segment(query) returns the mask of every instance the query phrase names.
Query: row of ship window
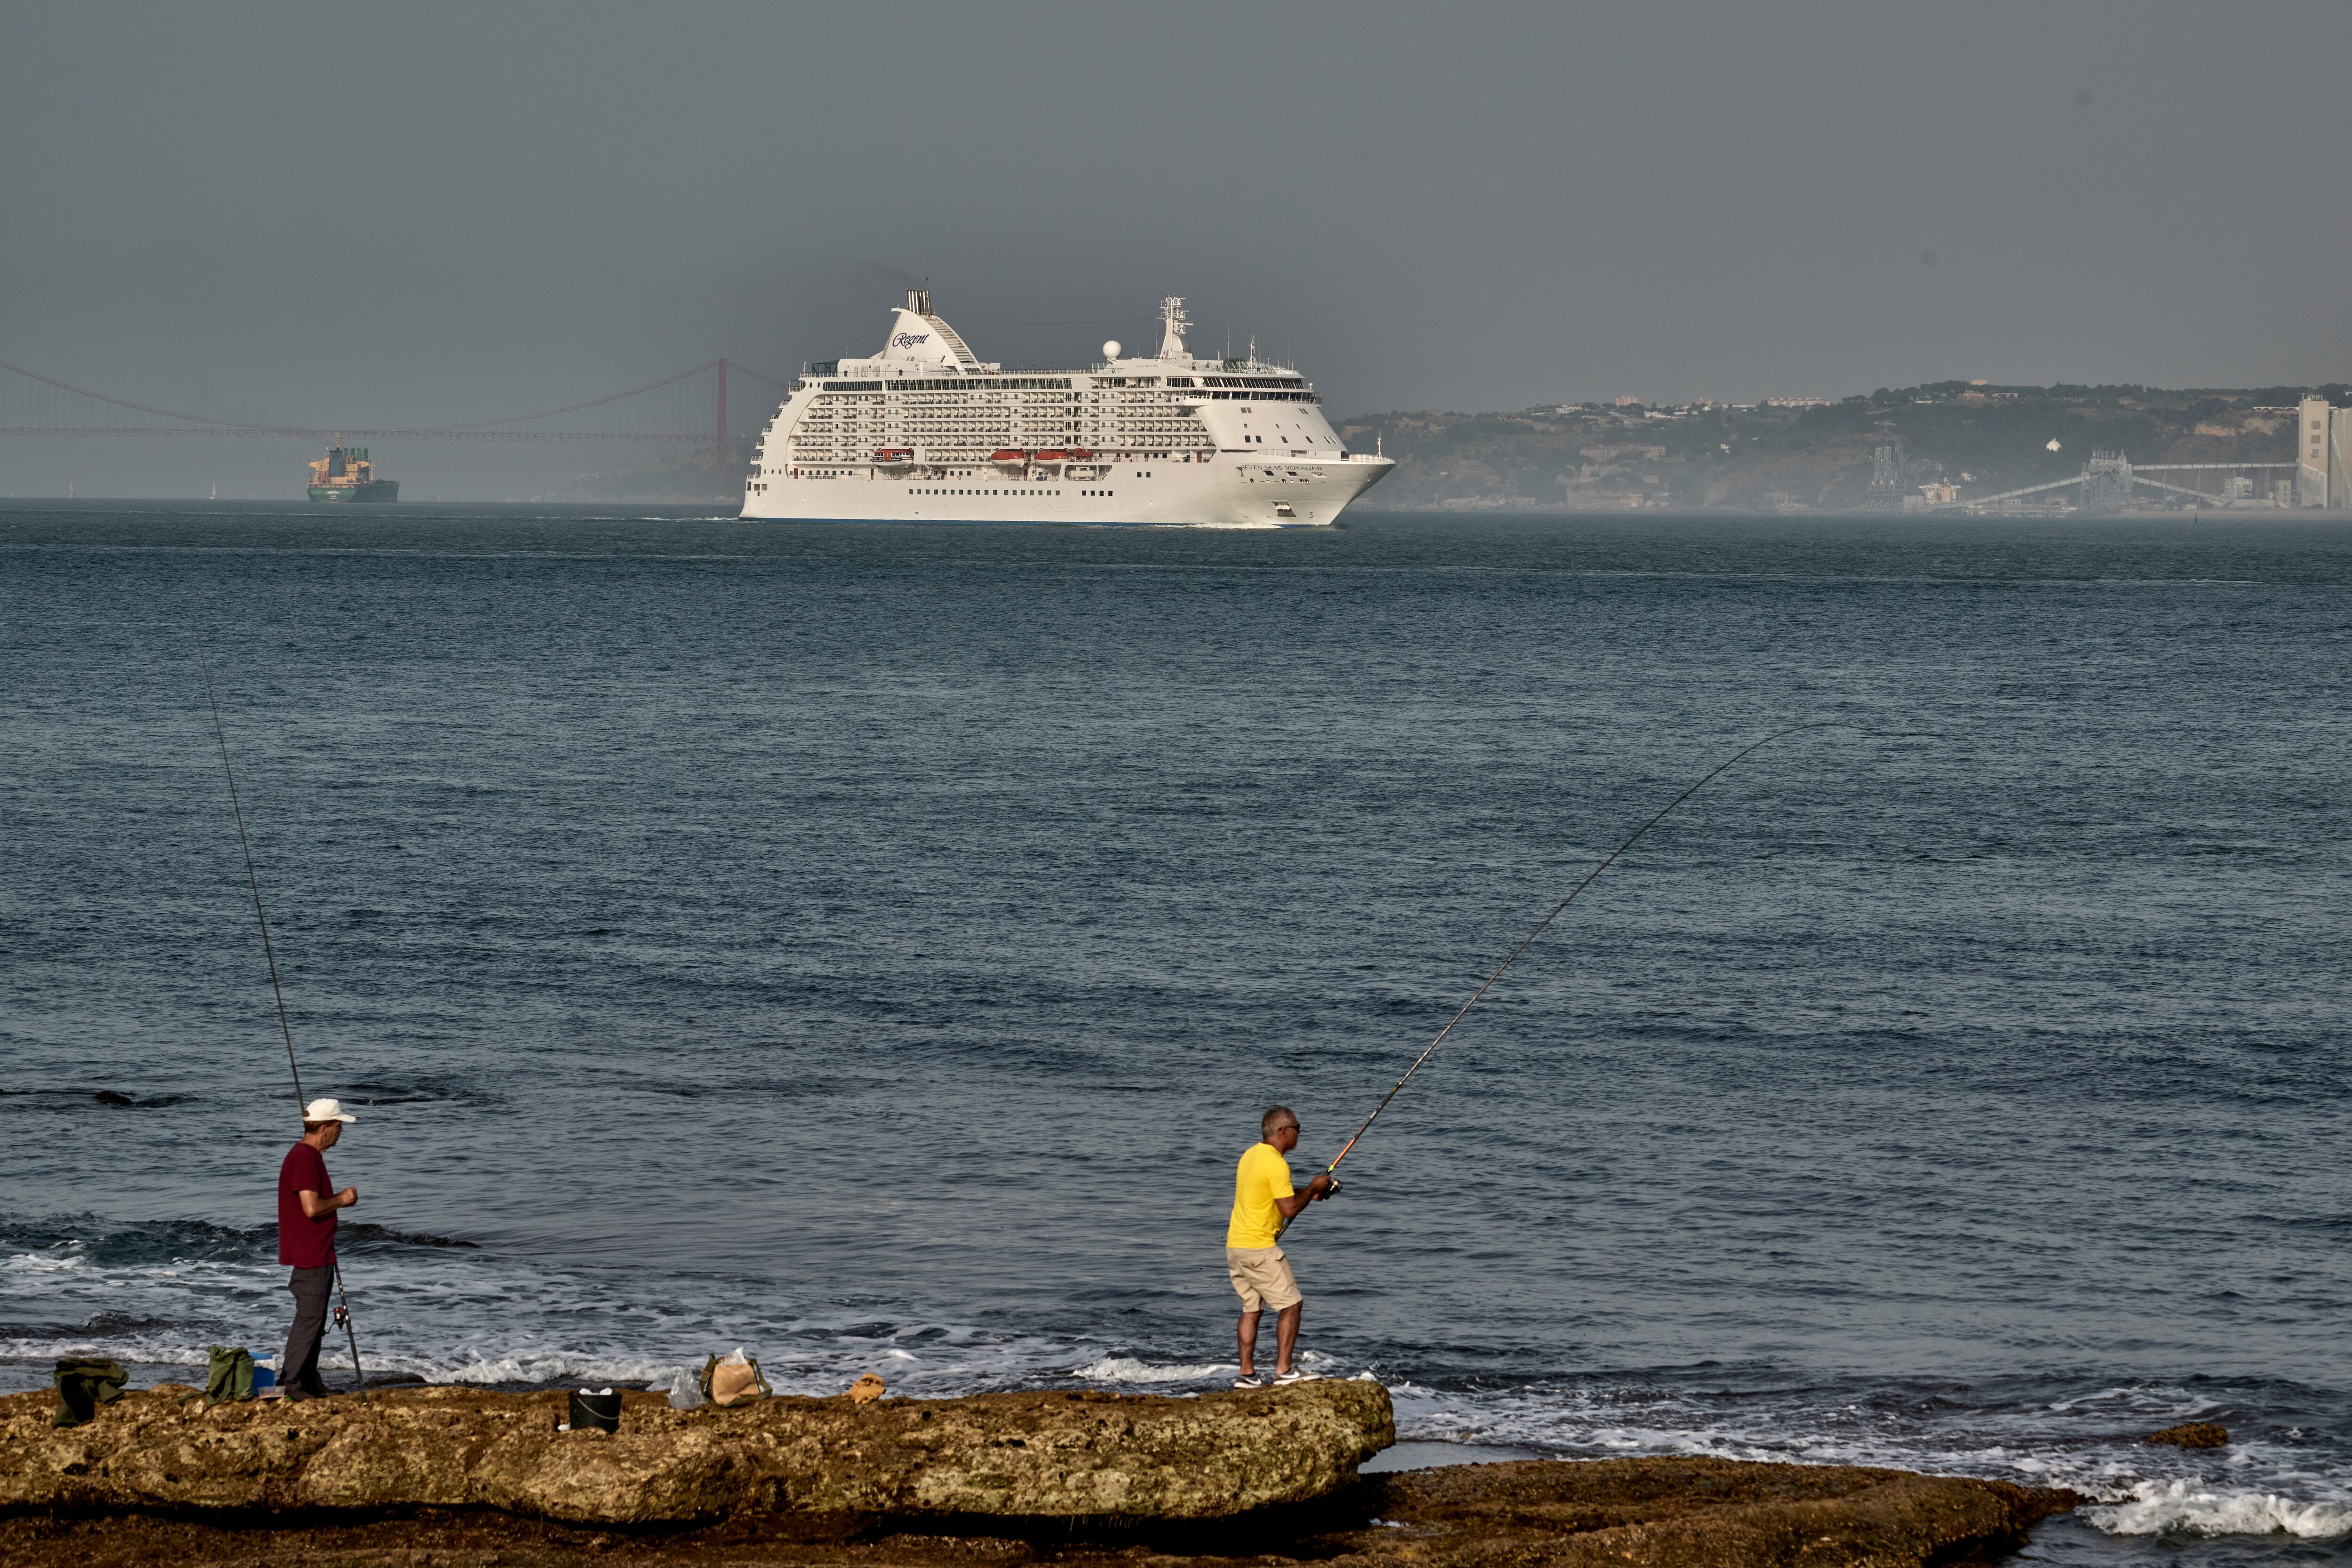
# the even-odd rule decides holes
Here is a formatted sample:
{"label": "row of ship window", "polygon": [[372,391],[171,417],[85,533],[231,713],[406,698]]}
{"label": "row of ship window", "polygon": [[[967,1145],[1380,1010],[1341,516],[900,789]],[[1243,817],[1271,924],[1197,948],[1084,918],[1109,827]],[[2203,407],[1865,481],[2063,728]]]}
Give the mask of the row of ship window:
{"label": "row of ship window", "polygon": [[[938,392],[1049,390],[1071,390],[1073,384],[1067,377],[1013,378],[970,377],[942,380],[928,379],[897,381],[825,381],[823,387],[825,392]],[[1205,376],[1198,379],[1206,387],[1274,390],[1304,388],[1306,382],[1298,377],[1256,377]],[[1106,378],[1096,383],[1097,386],[1118,389],[1159,386],[1160,378]],[[1194,388],[1194,377],[1166,377],[1166,385],[1171,388]]]}
{"label": "row of ship window", "polygon": [[1150,419],[1162,427],[1195,425],[1195,421],[1173,417],[1169,410],[1139,410],[1099,414],[1088,409],[1082,416],[1077,411],[979,410],[964,416],[928,411],[901,411],[848,414],[814,413],[799,423],[805,428],[852,424],[870,424],[888,420],[924,425],[960,423],[969,425],[1063,425],[1114,422],[1124,424]]}
{"label": "row of ship window", "polygon": [[[1069,390],[1072,384],[1068,378],[984,378],[976,377],[944,380],[906,380],[887,383],[888,389],[894,391],[1038,390]],[[883,382],[826,381],[824,390],[830,392],[878,392],[886,389]]]}
{"label": "row of ship window", "polygon": [[[1140,398],[1064,399],[1053,398],[992,400],[861,397],[819,398],[808,411],[813,415],[863,411],[882,407],[947,412],[961,408],[988,413],[1027,412],[1064,413],[1080,409],[1167,410],[1188,405],[1191,401],[1213,400],[1213,394],[1195,394],[1192,400]],[[1272,401],[1297,400],[1290,396],[1280,397],[1265,395]]]}
{"label": "row of ship window", "polygon": [[[823,460],[847,461],[851,459],[834,454],[804,453],[795,455],[795,461],[802,462]],[[986,490],[958,490],[954,489],[919,490],[911,493],[924,494],[991,494],[999,492]],[[1134,455],[1147,460],[1170,460],[1171,455],[1167,453]],[[847,477],[830,475],[809,469],[803,471],[803,477]],[[1153,477],[1150,470],[1136,470],[1135,477],[1146,479]],[[1097,494],[1105,492],[1084,491],[1083,494]],[[1267,472],[1270,476],[1274,471],[1268,468]],[[1201,461],[1208,461],[1204,457]]]}
{"label": "row of ship window", "polygon": [[1193,427],[1198,421],[1175,417],[1168,410],[1142,410],[1098,414],[1089,410],[1082,416],[1076,411],[986,410],[965,415],[952,415],[925,411],[900,411],[850,414],[813,413],[798,424],[803,427],[811,427],[896,422],[926,425],[945,424],[1056,426],[1110,423],[1125,425],[1148,422],[1160,427]]}
{"label": "row of ship window", "polygon": [[[908,492],[915,495],[945,496],[1058,496],[1064,492],[1060,489],[918,489]],[[1080,496],[1107,498],[1115,495],[1115,490],[1102,489],[1080,489]]]}
{"label": "row of ship window", "polygon": [[[1054,427],[992,426],[974,431],[948,431],[917,425],[890,427],[905,439],[940,444],[982,444],[1003,437],[1023,445],[1069,443],[1074,439],[1069,427]],[[1207,447],[1213,444],[1205,434],[1141,426],[1088,434],[1091,444],[1122,444],[1127,440],[1149,435],[1154,443]],[[855,433],[811,430],[796,433],[801,439],[846,438]],[[1108,441],[1114,435],[1119,441]]]}
{"label": "row of ship window", "polygon": [[1054,418],[1023,411],[1008,411],[997,418],[957,417],[921,412],[896,414],[853,420],[833,418],[820,415],[813,416],[804,423],[810,426],[856,423],[901,422],[912,425],[932,426],[949,424],[1003,426],[1067,426],[1078,423],[1151,424],[1156,427],[1191,426],[1197,422],[1181,419],[1108,416],[1080,420],[1073,417]]}

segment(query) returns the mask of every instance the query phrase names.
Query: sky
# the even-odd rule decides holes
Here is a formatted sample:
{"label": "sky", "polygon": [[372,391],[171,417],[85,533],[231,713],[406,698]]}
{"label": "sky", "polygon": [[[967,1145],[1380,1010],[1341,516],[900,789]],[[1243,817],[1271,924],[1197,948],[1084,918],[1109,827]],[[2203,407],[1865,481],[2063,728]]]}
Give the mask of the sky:
{"label": "sky", "polygon": [[[1161,295],[1186,296],[1201,347],[1249,341],[1314,379],[1333,415],[1426,407],[1475,411],[1628,395],[1647,401],[1844,394],[1942,378],[2256,385],[2352,379],[2347,288],[2352,5],[2299,5],[1477,4],[219,4],[12,6],[0,68],[0,361],[133,401],[230,419],[361,427],[488,419],[614,393],[722,356],[773,375],[878,342],[887,309],[918,281],[984,359],[1083,363],[1108,336],[1145,343]],[[298,493],[303,442],[0,438],[0,493]],[[519,495],[646,451],[415,443],[396,454],[411,494]]]}

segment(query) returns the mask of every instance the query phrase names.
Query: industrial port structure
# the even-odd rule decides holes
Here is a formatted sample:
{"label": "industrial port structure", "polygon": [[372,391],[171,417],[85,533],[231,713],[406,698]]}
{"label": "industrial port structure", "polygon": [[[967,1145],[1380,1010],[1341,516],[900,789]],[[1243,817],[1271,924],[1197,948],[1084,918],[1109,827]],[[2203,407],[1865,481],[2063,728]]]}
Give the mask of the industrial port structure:
{"label": "industrial port structure", "polygon": [[[2305,398],[2295,407],[2296,458],[2282,462],[2135,464],[2122,452],[2095,450],[2079,475],[1976,497],[1962,496],[1956,486],[1938,484],[1920,487],[1920,496],[1903,495],[1904,510],[1979,511],[2016,505],[2032,497],[2076,489],[2075,510],[2087,514],[2112,513],[2129,509],[2136,486],[2194,500],[2202,505],[2330,510],[2352,506],[2352,475],[2347,475],[2347,445],[2352,443],[2352,408],[2332,407],[2325,398]],[[1882,447],[1874,457],[1873,495],[1883,495],[1889,472],[1900,474],[1900,452]],[[2213,476],[2221,480],[2219,491],[2152,475]]]}

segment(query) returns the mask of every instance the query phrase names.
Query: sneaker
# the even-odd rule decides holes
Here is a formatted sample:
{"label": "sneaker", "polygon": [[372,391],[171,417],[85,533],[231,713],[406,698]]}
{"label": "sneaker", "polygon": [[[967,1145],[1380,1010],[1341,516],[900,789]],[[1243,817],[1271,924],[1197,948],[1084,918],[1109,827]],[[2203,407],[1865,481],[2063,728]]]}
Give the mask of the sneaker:
{"label": "sneaker", "polygon": [[1263,1374],[1250,1373],[1236,1377],[1233,1384],[1234,1388],[1240,1390],[1262,1389],[1268,1386],[1267,1380]]}
{"label": "sneaker", "polygon": [[1294,1369],[1290,1371],[1277,1373],[1274,1380],[1276,1385],[1286,1385],[1302,1382],[1318,1380],[1316,1374]]}

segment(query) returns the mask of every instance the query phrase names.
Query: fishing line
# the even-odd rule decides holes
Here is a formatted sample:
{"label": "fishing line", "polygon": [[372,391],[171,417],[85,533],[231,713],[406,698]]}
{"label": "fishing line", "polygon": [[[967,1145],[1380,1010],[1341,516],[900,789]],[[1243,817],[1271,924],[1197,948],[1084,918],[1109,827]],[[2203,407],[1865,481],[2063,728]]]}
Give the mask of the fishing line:
{"label": "fishing line", "polygon": [[[1484,982],[1412,1062],[1326,1168],[1324,1173],[1330,1174],[1466,1014],[1558,917],[1618,858],[1648,832],[1707,784],[1762,746],[1801,730],[1833,725],[1836,721],[1811,721],[1778,731],[1748,745],[1705,774],[1632,834],[1596,866],[1526,937]],[[1330,1190],[1339,1190],[1335,1177]]]}
{"label": "fishing line", "polygon": [[[254,905],[265,951],[265,957],[299,1112],[307,1110],[289,1024],[254,865],[226,747],[225,730],[210,675],[208,662],[199,651],[199,660],[215,730]],[[334,1317],[347,1331],[361,1402],[365,1404],[364,1375],[337,1257],[334,1266],[334,1282],[338,1301]]]}

